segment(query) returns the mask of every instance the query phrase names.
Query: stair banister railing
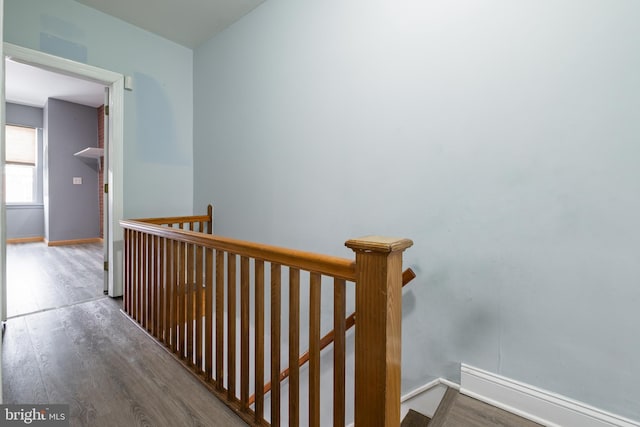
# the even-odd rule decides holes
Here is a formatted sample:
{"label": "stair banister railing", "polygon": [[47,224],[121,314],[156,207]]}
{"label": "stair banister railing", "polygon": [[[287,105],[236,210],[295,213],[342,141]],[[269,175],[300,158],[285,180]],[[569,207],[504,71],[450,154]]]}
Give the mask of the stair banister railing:
{"label": "stair banister railing", "polygon": [[[289,425],[319,426],[320,422],[320,322],[322,277],[333,278],[334,321],[333,384],[333,426],[345,426],[345,400],[346,282],[355,282],[357,327],[355,333],[355,425],[363,427],[398,427],[400,420],[400,362],[401,338],[402,252],[413,244],[410,240],[374,236],[346,241],[346,245],[355,252],[355,260],[312,253],[212,235],[212,208],[207,215],[120,221],[125,231],[124,250],[125,296],[122,309],[138,324],[163,345],[213,393],[251,426],[280,425],[283,409],[280,388],[280,361],[281,315],[289,317]],[[299,360],[300,314],[301,303],[309,304],[309,390],[300,390]],[[264,376],[269,376],[273,385],[270,394],[270,419],[265,418]],[[308,420],[299,419],[300,396],[309,398]],[[256,396],[254,405],[249,403],[249,376],[254,376]],[[289,313],[282,309],[282,288],[289,289]],[[265,341],[269,335],[272,356],[265,367]],[[309,291],[309,301],[300,302],[300,289],[304,285]],[[270,333],[265,330],[265,316],[270,315]],[[250,329],[255,331],[254,343],[249,342]],[[264,307],[268,294],[271,308]],[[240,374],[240,382],[236,384],[236,374]],[[256,349],[250,359],[250,348]],[[300,274],[306,271],[304,282]],[[286,271],[290,279],[283,280]]]}
{"label": "stair banister railing", "polygon": [[[327,347],[335,340],[335,329],[333,329],[320,339],[320,351],[324,350]],[[402,288],[410,282],[417,276],[411,268],[407,268],[402,275]],[[356,313],[354,312],[345,319],[345,330],[347,331],[353,327],[356,323]],[[301,355],[298,361],[298,366],[302,367],[309,361],[310,353],[311,352],[307,351]],[[290,368],[285,368],[280,374],[280,382],[281,382],[288,378],[290,373]],[[271,382],[267,382],[264,387],[264,394],[268,393],[271,389]],[[249,396],[249,404],[253,404],[255,401],[255,395]]]}

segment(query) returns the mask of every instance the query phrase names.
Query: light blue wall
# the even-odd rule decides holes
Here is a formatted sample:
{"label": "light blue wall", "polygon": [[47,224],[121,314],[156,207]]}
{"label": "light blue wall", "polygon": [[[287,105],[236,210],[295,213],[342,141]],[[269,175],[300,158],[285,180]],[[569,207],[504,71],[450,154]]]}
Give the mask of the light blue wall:
{"label": "light blue wall", "polygon": [[6,0],[4,41],[86,63],[134,77],[135,91],[125,93],[124,154],[124,217],[187,214],[192,212],[193,177],[192,168],[192,124],[193,96],[192,51],[181,46],[71,0]]}
{"label": "light blue wall", "polygon": [[632,0],[539,0],[327,1],[270,0],[194,52],[194,208],[201,212],[210,201],[216,206],[216,232],[223,235],[349,256],[341,244],[348,238],[374,233],[413,238],[416,245],[407,252],[406,262],[419,276],[404,293],[403,392],[409,391],[437,376],[458,380],[461,361],[640,420],[640,339],[640,262],[640,168],[640,26],[640,3]]}
{"label": "light blue wall", "polygon": [[21,204],[17,205],[8,205],[6,208],[6,235],[8,239],[38,237],[44,237],[44,210],[42,200],[42,166],[43,162],[42,151],[43,142],[42,139],[43,134],[42,130],[43,124],[43,109],[35,107],[10,103],[5,103],[6,123],[12,125],[26,126],[31,127],[38,128],[38,140],[36,169],[38,186],[36,193],[36,203],[28,205]]}

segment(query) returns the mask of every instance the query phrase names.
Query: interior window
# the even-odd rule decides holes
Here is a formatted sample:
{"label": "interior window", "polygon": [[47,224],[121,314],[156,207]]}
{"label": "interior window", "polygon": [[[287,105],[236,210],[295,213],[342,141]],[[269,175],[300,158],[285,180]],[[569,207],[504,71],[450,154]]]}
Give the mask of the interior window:
{"label": "interior window", "polygon": [[5,169],[5,203],[32,203],[36,202],[36,159],[37,133],[35,128],[7,125],[5,129],[6,131],[5,146],[6,164]]}

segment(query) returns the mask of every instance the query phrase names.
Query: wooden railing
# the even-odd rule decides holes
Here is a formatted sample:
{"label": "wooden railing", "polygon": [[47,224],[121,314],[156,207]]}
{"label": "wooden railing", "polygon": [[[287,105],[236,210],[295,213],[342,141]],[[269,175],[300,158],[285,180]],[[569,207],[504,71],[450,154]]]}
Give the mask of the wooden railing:
{"label": "wooden railing", "polygon": [[[331,330],[320,339],[320,351],[323,350],[335,341],[335,330]],[[408,283],[416,277],[415,273],[410,267],[402,273],[402,287],[406,286]],[[345,319],[345,331],[347,331],[356,325],[356,313],[354,312]],[[309,349],[306,352],[301,355],[298,361],[298,366],[301,368],[309,361],[310,357]],[[281,382],[287,379],[290,374],[290,367],[286,368],[280,373],[279,380]],[[263,392],[268,393],[271,389],[271,380],[264,387]],[[249,404],[253,404],[255,401],[255,394],[249,397]]]}
{"label": "wooden railing", "polygon": [[[412,244],[411,240],[370,237],[346,241],[346,245],[356,252],[355,260],[316,254],[211,235],[211,208],[208,215],[202,216],[121,221],[125,237],[124,259],[125,273],[124,311],[163,345],[213,392],[250,425],[282,425],[283,403],[281,385],[282,340],[287,339],[289,374],[287,392],[288,398],[287,425],[320,425],[320,371],[321,331],[322,289],[327,285],[333,287],[333,338],[332,425],[345,426],[346,398],[346,330],[347,282],[354,282],[357,323],[355,335],[355,422],[357,426],[398,426],[400,421],[400,371],[402,252]],[[300,391],[300,337],[308,331],[309,341],[308,391]],[[310,296],[302,306],[308,307],[309,323],[303,330],[301,326],[301,296]],[[308,419],[300,420],[301,399],[308,399]],[[264,392],[266,358],[272,389]],[[265,414],[265,403],[269,404],[270,414]],[[265,307],[265,292],[271,304]],[[288,337],[283,337],[283,329],[287,329]],[[271,351],[265,355],[266,343]],[[255,393],[255,403],[249,399]]]}

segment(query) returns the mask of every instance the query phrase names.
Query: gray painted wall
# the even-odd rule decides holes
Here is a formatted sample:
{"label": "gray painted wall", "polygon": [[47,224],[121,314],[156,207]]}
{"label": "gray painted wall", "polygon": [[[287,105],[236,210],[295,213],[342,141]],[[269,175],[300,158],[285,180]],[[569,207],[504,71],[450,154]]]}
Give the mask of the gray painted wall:
{"label": "gray painted wall", "polygon": [[6,123],[12,125],[18,125],[39,128],[38,135],[37,174],[37,179],[40,184],[37,193],[37,203],[30,205],[8,205],[6,209],[6,235],[8,239],[34,237],[44,237],[44,212],[42,200],[42,167],[43,161],[42,154],[43,140],[42,142],[43,113],[43,109],[35,107],[10,103],[6,103]]}
{"label": "gray painted wall", "polygon": [[403,392],[407,392],[437,376],[458,380],[461,361],[636,419],[640,419],[640,339],[640,264],[636,258],[640,248],[640,143],[640,2],[599,0],[527,1],[447,0],[403,2],[271,0],[194,52],[194,209],[201,212],[210,201],[216,206],[216,233],[240,238],[349,256],[342,243],[349,238],[375,233],[414,238],[415,246],[406,253],[406,265],[414,268],[419,276],[404,293],[403,356]]}
{"label": "gray painted wall", "polygon": [[[73,240],[99,237],[99,209],[97,188],[98,184],[98,169],[96,160],[77,157],[73,154],[88,147],[97,147],[97,114],[94,108],[55,99],[49,99],[44,109],[45,127],[45,205],[46,239],[51,242],[63,240]],[[73,177],[82,177],[82,185],[73,185]]]}
{"label": "gray painted wall", "polygon": [[5,111],[7,124],[25,126],[37,128],[43,128],[43,109],[41,108],[30,106],[11,103],[7,102]]}

